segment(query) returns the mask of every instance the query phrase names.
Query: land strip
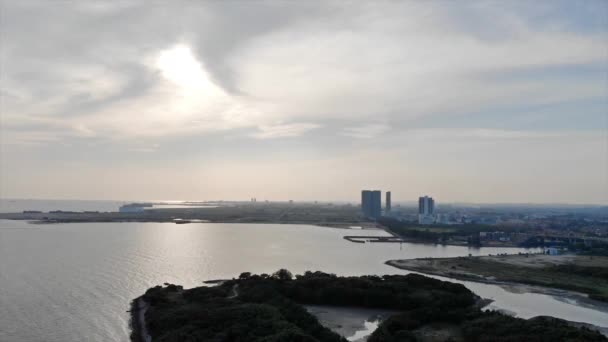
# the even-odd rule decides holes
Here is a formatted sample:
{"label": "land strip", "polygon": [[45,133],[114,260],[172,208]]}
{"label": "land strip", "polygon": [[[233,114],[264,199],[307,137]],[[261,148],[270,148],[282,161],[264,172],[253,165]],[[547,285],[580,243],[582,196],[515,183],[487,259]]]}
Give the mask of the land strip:
{"label": "land strip", "polygon": [[349,235],[343,237],[344,239],[355,243],[378,242],[404,242],[401,238],[394,236],[353,236]]}
{"label": "land strip", "polygon": [[201,208],[146,209],[140,212],[69,212],[65,211],[43,212],[0,213],[0,219],[23,220],[33,221],[37,223],[71,223],[94,222],[173,222],[178,223],[203,222],[226,223],[261,223],[308,224],[339,228],[347,228],[353,226],[368,228],[376,227],[376,223],[363,221],[356,206],[344,205],[314,204],[301,204],[266,203],[262,204],[243,204]]}
{"label": "land strip", "polygon": [[608,302],[608,257],[602,256],[563,255],[556,256],[545,255],[519,254],[521,255],[506,255],[471,257],[441,258],[428,258],[404,260],[390,260],[385,263],[401,269],[462,280],[490,283],[515,283],[540,286],[580,292],[588,294],[589,298]]}

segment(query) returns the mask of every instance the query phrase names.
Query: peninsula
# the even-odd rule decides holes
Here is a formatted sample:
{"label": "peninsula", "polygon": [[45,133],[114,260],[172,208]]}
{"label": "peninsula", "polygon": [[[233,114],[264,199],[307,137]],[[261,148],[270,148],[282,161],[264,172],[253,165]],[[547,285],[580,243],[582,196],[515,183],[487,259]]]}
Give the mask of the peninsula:
{"label": "peninsula", "polygon": [[367,337],[368,342],[445,340],[458,341],[544,341],[548,340],[597,341],[608,341],[606,337],[595,331],[582,327],[574,327],[562,320],[546,317],[539,317],[527,320],[511,317],[497,312],[480,310],[483,301],[464,286],[415,274],[384,276],[341,277],[320,272],[309,272],[293,277],[288,270],[280,270],[271,275],[243,273],[239,278],[225,281],[215,286],[184,289],[180,286],[167,284],[149,289],[144,295],[134,300],[132,307],[132,341],[185,341],[318,341],[345,342],[346,338],[324,326],[317,317],[306,309],[306,305],[327,306],[357,310],[363,308],[385,309],[393,313],[380,323],[377,329]]}
{"label": "peninsula", "polygon": [[573,254],[557,255],[535,254],[520,254],[516,255],[503,255],[447,258],[427,258],[404,260],[388,260],[386,264],[402,269],[428,274],[470,281],[489,283],[515,283],[540,286],[580,292],[587,294],[592,299],[608,302],[608,256],[578,255]]}

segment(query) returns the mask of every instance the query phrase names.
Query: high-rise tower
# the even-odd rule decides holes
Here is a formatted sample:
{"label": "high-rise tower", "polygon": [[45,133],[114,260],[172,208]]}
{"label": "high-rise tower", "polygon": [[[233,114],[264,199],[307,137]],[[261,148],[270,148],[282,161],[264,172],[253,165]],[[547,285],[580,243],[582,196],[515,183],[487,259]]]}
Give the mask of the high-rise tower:
{"label": "high-rise tower", "polygon": [[434,219],[434,202],[433,198],[428,196],[419,197],[419,224],[428,224],[433,223]]}
{"label": "high-rise tower", "polygon": [[381,190],[362,190],[361,203],[362,214],[366,217],[376,219],[381,216]]}

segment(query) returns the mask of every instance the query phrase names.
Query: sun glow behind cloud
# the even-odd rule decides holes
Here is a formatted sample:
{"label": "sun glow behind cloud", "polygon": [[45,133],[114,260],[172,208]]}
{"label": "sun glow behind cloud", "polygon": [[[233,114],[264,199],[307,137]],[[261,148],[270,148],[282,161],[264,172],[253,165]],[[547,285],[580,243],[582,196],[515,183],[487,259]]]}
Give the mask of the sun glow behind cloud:
{"label": "sun glow behind cloud", "polygon": [[247,125],[243,108],[231,95],[226,93],[221,87],[215,84],[206,70],[203,63],[197,59],[189,46],[184,44],[178,44],[160,51],[157,55],[155,61],[150,67],[159,71],[164,80],[164,97],[159,101],[164,104],[165,109],[156,112],[156,120],[165,122],[167,129],[175,128],[187,132],[203,132],[230,129]]}
{"label": "sun glow behind cloud", "polygon": [[152,67],[159,71],[168,84],[168,97],[166,101],[169,110],[158,111],[157,119],[166,122],[169,126],[176,123],[187,126],[189,130],[202,132],[207,131],[227,130],[237,128],[247,127],[257,130],[248,136],[258,139],[272,139],[298,136],[320,126],[306,122],[285,122],[274,115],[272,110],[257,110],[251,100],[228,93],[221,87],[214,83],[208,72],[204,69],[204,63],[198,60],[189,46],[182,44],[178,44],[160,51]]}
{"label": "sun glow behind cloud", "polygon": [[215,90],[213,85],[201,64],[194,56],[191,50],[188,46],[180,44],[168,49],[161,51],[158,57],[156,65],[164,77],[177,85],[187,91],[196,91]]}
{"label": "sun glow behind cloud", "polygon": [[[382,2],[329,6],[324,2],[291,3],[287,6],[266,2],[248,6],[233,3],[165,4],[156,7],[143,4],[90,6],[67,2],[59,6],[38,1],[35,5],[7,1],[0,5],[2,39],[0,96],[2,123],[0,164],[5,165],[1,181],[6,196],[46,196],[63,196],[99,198],[110,186],[96,190],[84,178],[103,179],[126,192],[124,196],[193,198],[242,196],[254,192],[277,198],[286,193],[293,199],[350,198],[369,179],[385,182],[368,186],[389,187],[405,199],[431,191],[437,198],[476,201],[550,200],[606,203],[606,93],[606,1],[551,4],[495,4],[432,2]],[[183,179],[162,191],[155,186],[162,182],[145,173],[156,168],[160,179]],[[67,177],[65,164],[86,163],[94,166]],[[133,173],[119,187],[115,176],[130,162]],[[229,193],[221,184],[245,191]],[[227,176],[227,164],[239,173]],[[83,186],[73,186],[76,176],[81,177]],[[285,174],[284,185],[274,182]],[[353,155],[351,164],[340,158]],[[210,183],[200,181],[204,172]],[[35,173],[45,169],[45,178]],[[335,177],[326,175],[330,167]],[[190,190],[199,183],[200,191]],[[79,47],[66,53],[66,47]],[[178,161],[168,166],[166,160]]]}

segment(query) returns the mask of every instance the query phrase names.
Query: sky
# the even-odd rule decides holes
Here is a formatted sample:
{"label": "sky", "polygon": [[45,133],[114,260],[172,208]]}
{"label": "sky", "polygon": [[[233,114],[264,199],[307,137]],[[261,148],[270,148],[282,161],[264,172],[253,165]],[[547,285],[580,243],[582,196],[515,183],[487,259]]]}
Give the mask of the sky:
{"label": "sky", "polygon": [[0,198],[217,200],[359,200],[361,189],[392,190],[394,201],[414,201],[419,195],[430,195],[440,202],[608,204],[608,1],[285,1],[67,1],[0,1]]}

